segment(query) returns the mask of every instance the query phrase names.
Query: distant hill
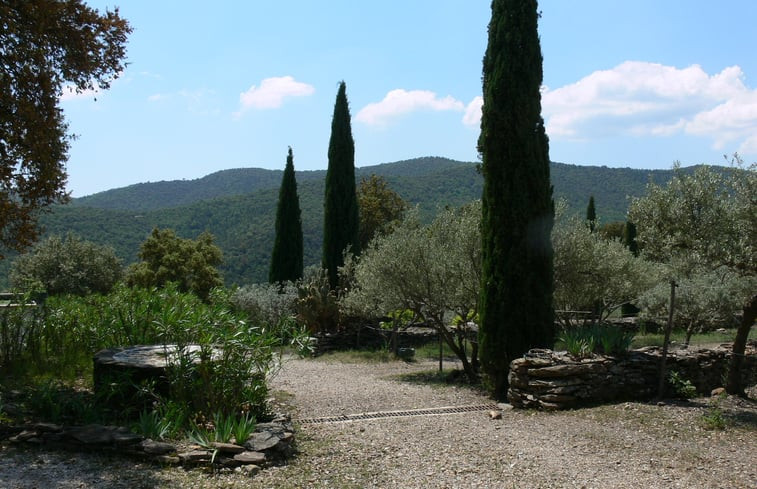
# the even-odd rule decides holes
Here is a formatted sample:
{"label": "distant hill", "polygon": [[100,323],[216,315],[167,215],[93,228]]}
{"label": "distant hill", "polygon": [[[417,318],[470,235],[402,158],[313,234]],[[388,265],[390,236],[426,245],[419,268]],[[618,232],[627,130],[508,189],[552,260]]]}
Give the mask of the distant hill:
{"label": "distant hill", "polygon": [[[219,171],[199,179],[136,184],[76,199],[69,205],[57,207],[42,220],[47,234],[63,234],[69,231],[97,243],[111,245],[126,264],[136,261],[139,246],[154,227],[173,228],[180,236],[194,238],[205,230],[211,232],[224,253],[225,262],[222,269],[227,284],[244,284],[266,280],[273,240],[275,211],[282,171],[248,168]],[[423,218],[429,220],[444,206],[459,206],[481,196],[483,180],[474,163],[435,157],[427,157],[355,169],[358,179],[374,174],[384,177],[391,188],[411,204],[419,206]],[[551,171],[555,199],[564,198],[576,212],[583,213],[591,195],[595,197],[597,213],[602,222],[624,220],[629,197],[642,195],[649,180],[664,184],[673,175],[671,170],[636,170],[625,168],[594,167],[552,163]],[[325,170],[300,172],[296,174],[302,212],[306,264],[320,264]],[[0,287],[7,287],[7,272],[12,256],[0,262]]]}

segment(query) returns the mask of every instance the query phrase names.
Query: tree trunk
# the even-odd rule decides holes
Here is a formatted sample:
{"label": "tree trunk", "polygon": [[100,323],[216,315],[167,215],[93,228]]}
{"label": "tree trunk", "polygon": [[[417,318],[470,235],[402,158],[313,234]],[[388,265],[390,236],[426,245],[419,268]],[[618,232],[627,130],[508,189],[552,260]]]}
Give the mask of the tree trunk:
{"label": "tree trunk", "polygon": [[757,293],[751,297],[751,299],[744,305],[742,320],[734,340],[731,362],[730,362],[726,387],[726,391],[730,394],[744,396],[744,387],[741,383],[741,368],[746,347],[746,343],[752,326],[757,318]]}
{"label": "tree trunk", "polygon": [[671,287],[669,312],[667,324],[665,330],[662,353],[661,355],[659,371],[658,400],[664,397],[666,381],[666,363],[668,351],[671,332],[672,331],[675,302],[675,292],[676,284],[674,280],[670,282]]}

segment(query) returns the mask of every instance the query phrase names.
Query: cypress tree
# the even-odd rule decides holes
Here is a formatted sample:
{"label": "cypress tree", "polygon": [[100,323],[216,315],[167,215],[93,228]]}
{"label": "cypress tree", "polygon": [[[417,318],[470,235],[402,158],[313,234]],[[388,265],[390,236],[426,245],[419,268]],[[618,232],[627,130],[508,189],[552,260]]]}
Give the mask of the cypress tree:
{"label": "cypress tree", "polygon": [[591,194],[588,204],[586,214],[586,219],[591,232],[593,233],[595,231],[596,221],[596,213],[594,196]]}
{"label": "cypress tree", "polygon": [[481,154],[484,185],[482,200],[482,288],[479,338],[482,369],[496,398],[504,400],[507,394],[509,363],[534,347],[552,347],[555,333],[553,315],[553,253],[550,237],[554,219],[554,210],[549,172],[548,142],[541,113],[542,58],[537,28],[537,2],[533,0],[493,0],[487,50],[483,62],[483,88],[484,100],[478,149]]}
{"label": "cypress tree", "polygon": [[269,273],[269,283],[276,283],[287,281],[294,281],[302,277],[303,271],[303,239],[301,214],[293,161],[293,154],[290,146],[279,194],[275,228],[276,232]]}
{"label": "cypress tree", "polygon": [[323,266],[327,271],[331,288],[336,288],[338,284],[338,267],[343,266],[343,253],[348,247],[353,254],[359,254],[359,220],[358,201],[356,193],[354,158],[354,142],[351,131],[350,113],[346,93],[346,85],[343,80],[339,85],[334,109],[328,153],[328,166],[325,184],[324,211]]}

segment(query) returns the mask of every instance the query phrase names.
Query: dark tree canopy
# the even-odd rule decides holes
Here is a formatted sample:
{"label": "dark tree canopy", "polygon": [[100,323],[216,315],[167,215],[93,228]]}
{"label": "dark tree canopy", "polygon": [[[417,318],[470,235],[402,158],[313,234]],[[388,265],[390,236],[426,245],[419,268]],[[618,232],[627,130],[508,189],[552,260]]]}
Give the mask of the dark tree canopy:
{"label": "dark tree canopy", "polygon": [[537,2],[533,0],[493,0],[488,42],[483,64],[483,108],[479,142],[484,180],[482,222],[482,298],[479,336],[482,368],[497,398],[506,398],[509,363],[534,347],[551,347],[554,336],[552,296],[553,288],[553,252],[550,238],[554,215],[549,169],[548,142],[541,113],[542,58],[537,28]]}
{"label": "dark tree canopy", "polygon": [[131,29],[127,21],[120,17],[117,10],[101,14],[78,0],[0,0],[0,128],[0,246],[20,251],[38,239],[37,221],[39,213],[49,205],[67,201],[65,164],[68,154],[70,138],[58,99],[64,90],[106,89],[124,68],[125,44]]}
{"label": "dark tree canopy", "polygon": [[328,153],[328,166],[325,185],[324,212],[323,266],[328,272],[330,287],[335,288],[338,283],[338,267],[343,265],[344,251],[348,249],[353,254],[359,254],[359,214],[356,190],[354,160],[354,142],[351,130],[351,121],[346,91],[346,85],[343,80],[339,85],[334,109]]}
{"label": "dark tree canopy", "polygon": [[392,232],[394,227],[403,217],[408,205],[398,194],[388,187],[387,182],[383,177],[372,174],[367,178],[362,178],[357,192],[358,197],[360,221],[359,230],[360,246],[364,251],[374,237],[388,234]]}
{"label": "dark tree canopy", "polygon": [[594,232],[596,225],[597,218],[595,204],[594,196],[591,195],[587,206],[586,215],[586,219],[589,227],[592,232]]}
{"label": "dark tree canopy", "polygon": [[303,237],[301,213],[293,161],[293,154],[290,146],[288,153],[286,164],[279,193],[275,228],[276,232],[269,274],[269,283],[275,283],[289,281],[295,281],[303,276]]}

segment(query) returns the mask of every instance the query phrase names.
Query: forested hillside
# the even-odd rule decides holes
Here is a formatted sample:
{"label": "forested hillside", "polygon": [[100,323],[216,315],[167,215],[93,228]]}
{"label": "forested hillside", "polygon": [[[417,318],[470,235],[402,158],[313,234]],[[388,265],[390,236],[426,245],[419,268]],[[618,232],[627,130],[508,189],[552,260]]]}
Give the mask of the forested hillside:
{"label": "forested hillside", "polygon": [[[136,261],[139,246],[154,227],[173,228],[181,237],[194,238],[204,230],[211,232],[224,253],[223,273],[227,284],[243,284],[266,280],[273,242],[275,211],[282,171],[251,168],[221,171],[196,180],[146,183],[115,189],[74,200],[70,205],[58,207],[42,220],[47,234],[64,234],[69,231],[95,243],[111,245],[126,264]],[[430,220],[440,207],[461,205],[481,196],[482,180],[475,163],[455,161],[443,158],[420,158],[356,169],[357,179],[374,174],[383,176],[391,188],[412,205],[419,206],[424,220]],[[666,182],[672,174],[668,169],[654,171],[582,166],[552,163],[551,170],[555,198],[565,198],[575,212],[584,213],[590,196],[594,195],[598,217],[603,222],[623,220],[628,206],[627,196],[641,195],[650,178],[656,182]],[[320,264],[323,218],[323,196],[325,171],[296,172],[302,215],[306,265]],[[0,261],[0,288],[7,287],[7,272],[14,255]]]}

